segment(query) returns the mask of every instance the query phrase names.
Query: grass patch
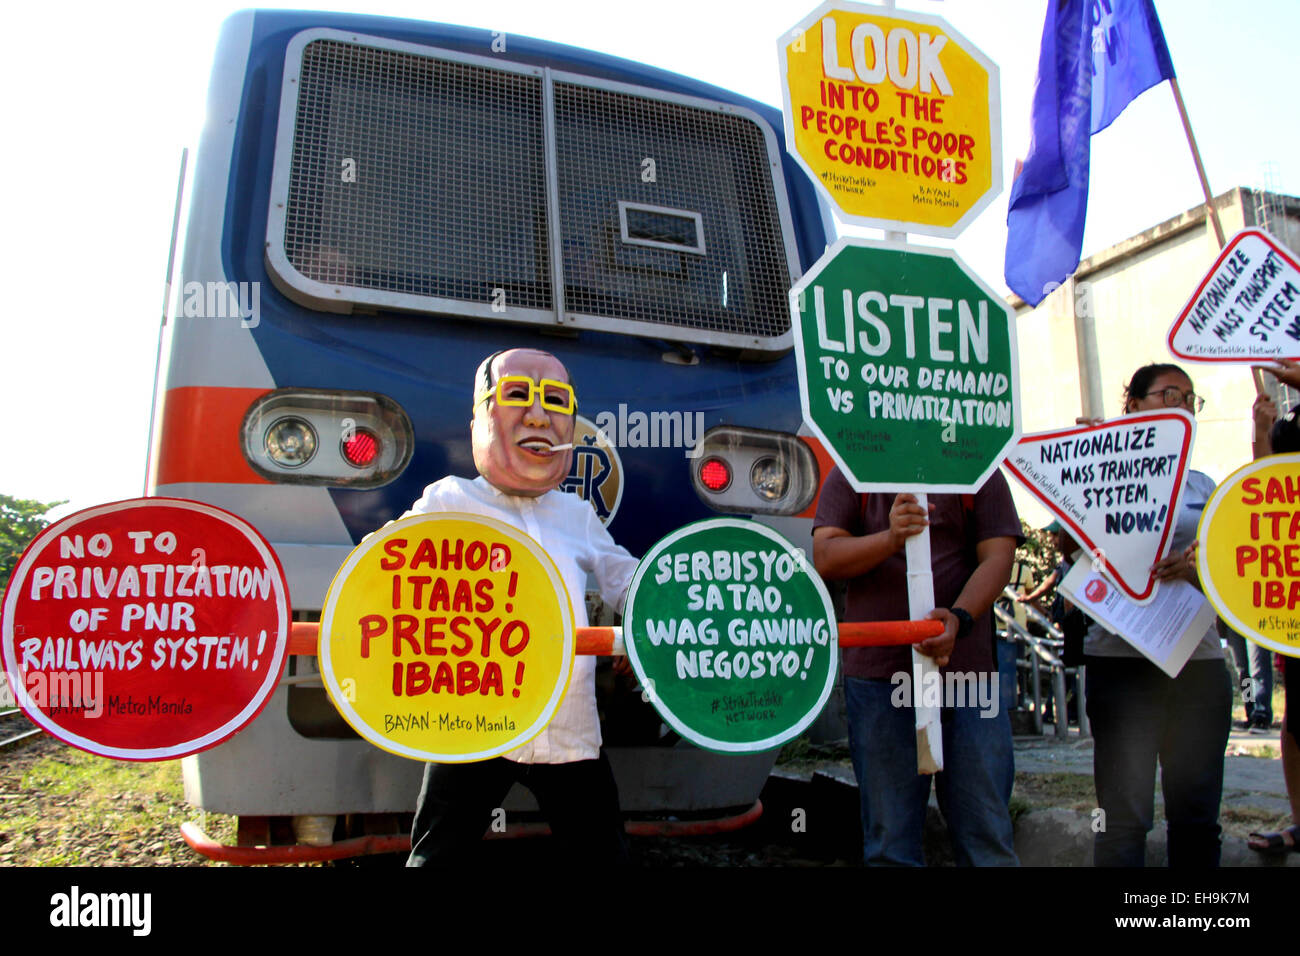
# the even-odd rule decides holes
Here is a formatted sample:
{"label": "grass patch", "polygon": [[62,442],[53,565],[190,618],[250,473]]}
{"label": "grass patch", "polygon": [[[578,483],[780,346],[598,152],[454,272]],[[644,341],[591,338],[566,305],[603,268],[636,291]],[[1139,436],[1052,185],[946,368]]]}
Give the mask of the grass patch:
{"label": "grass patch", "polygon": [[1009,801],[1008,806],[1009,814],[1013,825],[1017,823],[1022,816],[1032,811],[1034,806],[1017,794],[1013,793]]}
{"label": "grass patch", "polygon": [[136,762],[114,761],[61,745],[21,768],[0,765],[0,789],[6,794],[4,819],[0,824],[0,863],[11,865],[206,865],[206,861],[186,845],[178,830],[182,821],[197,820],[211,836],[233,843],[235,818],[195,811],[184,803],[180,761]]}
{"label": "grass patch", "polygon": [[1272,759],[1280,759],[1280,752],[1279,748],[1269,745],[1263,745],[1256,748],[1252,748],[1253,752],[1249,755],[1261,758]]}
{"label": "grass patch", "polygon": [[1223,806],[1220,812],[1220,821],[1226,828],[1228,824],[1233,824],[1247,827],[1251,829],[1280,830],[1289,825],[1290,821],[1287,815],[1255,808],[1240,808]]}
{"label": "grass patch", "polygon": [[1045,808],[1066,808],[1082,811],[1089,811],[1097,806],[1094,783],[1092,774],[1062,772],[1044,773],[1018,773],[1015,778],[1012,802],[1013,809],[1017,802],[1023,804],[1022,812]]}
{"label": "grass patch", "polygon": [[157,801],[183,801],[183,791],[179,761],[132,762],[112,760],[67,747],[62,753],[44,758],[22,776],[21,785],[24,789],[37,790],[53,795],[82,792],[96,805],[107,806],[126,797],[128,791],[142,793]]}
{"label": "grass patch", "polygon": [[1272,811],[1248,807],[1243,808],[1221,805],[1219,822],[1222,827],[1225,840],[1236,837],[1245,840],[1251,832],[1267,833],[1280,831],[1291,825],[1292,821],[1289,813],[1279,813]]}
{"label": "grass patch", "polygon": [[814,743],[800,736],[786,744],[779,753],[775,762],[779,765],[799,763],[810,761],[833,761],[850,759],[850,752],[846,741],[835,741],[827,743]]}

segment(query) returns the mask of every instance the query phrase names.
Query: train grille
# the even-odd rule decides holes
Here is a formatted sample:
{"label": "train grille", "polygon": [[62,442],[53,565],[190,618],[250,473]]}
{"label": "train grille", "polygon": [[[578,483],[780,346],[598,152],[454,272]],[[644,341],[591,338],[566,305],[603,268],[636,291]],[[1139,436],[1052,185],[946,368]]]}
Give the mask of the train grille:
{"label": "train grille", "polygon": [[287,56],[267,239],[270,272],[287,295],[312,307],[337,311],[384,308],[627,332],[763,350],[789,348],[788,294],[795,261],[774,136],[753,114],[732,106],[484,58],[317,30],[296,37]]}
{"label": "train grille", "polygon": [[[783,335],[790,327],[788,292],[791,279],[781,239],[780,224],[764,140],[758,127],[746,117],[557,81],[555,89],[558,172],[567,310],[572,312],[768,338]],[[619,198],[700,214],[706,252],[701,254],[620,242]]]}
{"label": "train grille", "polygon": [[518,307],[550,309],[553,301],[547,241],[540,78],[438,59],[320,39],[304,49],[283,238],[289,260],[303,276],[322,282],[425,298],[444,298],[490,304],[493,289],[501,288],[506,302]]}

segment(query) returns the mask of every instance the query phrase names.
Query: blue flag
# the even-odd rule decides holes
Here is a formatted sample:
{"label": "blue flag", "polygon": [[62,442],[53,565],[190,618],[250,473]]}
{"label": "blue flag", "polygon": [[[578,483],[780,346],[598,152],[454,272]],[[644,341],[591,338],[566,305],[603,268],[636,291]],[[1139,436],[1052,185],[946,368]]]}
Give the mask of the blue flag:
{"label": "blue flag", "polygon": [[1004,272],[1008,287],[1033,306],[1046,297],[1051,283],[1060,284],[1077,268],[1080,258],[1087,208],[1091,135],[1105,129],[1136,96],[1162,80],[1175,75],[1152,0],[1049,0],[1032,111],[1032,137],[1027,159],[1012,188],[1008,213],[1008,234]]}

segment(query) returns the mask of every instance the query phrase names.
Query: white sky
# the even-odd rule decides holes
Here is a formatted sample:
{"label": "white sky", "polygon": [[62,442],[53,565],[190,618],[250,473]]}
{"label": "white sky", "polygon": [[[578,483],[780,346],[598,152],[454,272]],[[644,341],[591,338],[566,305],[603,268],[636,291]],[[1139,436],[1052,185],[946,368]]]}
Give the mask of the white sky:
{"label": "white sky", "polygon": [[[4,145],[0,152],[3,285],[7,299],[2,392],[9,422],[0,465],[0,493],[44,500],[71,499],[57,514],[141,493],[167,247],[181,147],[197,147],[212,53],[221,21],[240,6],[221,0],[189,0],[183,3],[18,4],[5,15],[9,42],[0,64]],[[599,0],[333,3],[317,0],[300,6],[441,21],[563,42],[666,68],[780,106],[777,39],[816,6],[816,1],[725,3],[714,0]],[[1300,147],[1300,131],[1291,118],[1294,44],[1300,31],[1300,5],[1291,0],[1254,0],[1233,4],[1203,0],[1155,0],[1214,193],[1244,184],[1300,194],[1294,155]],[[1201,194],[1167,83],[1143,94],[1094,144],[1085,256],[1199,203]],[[899,7],[944,17],[1001,68],[1004,182],[1010,184],[1012,163],[1028,149],[1030,107],[1046,0],[910,0]],[[1006,190],[953,245],[991,287],[1003,292]]]}

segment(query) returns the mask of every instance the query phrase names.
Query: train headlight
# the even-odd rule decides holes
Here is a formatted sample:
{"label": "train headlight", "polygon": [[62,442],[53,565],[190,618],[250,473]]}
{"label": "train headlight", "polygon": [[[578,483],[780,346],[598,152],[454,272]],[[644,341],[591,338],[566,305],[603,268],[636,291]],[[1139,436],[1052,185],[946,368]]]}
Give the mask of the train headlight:
{"label": "train headlight", "polygon": [[241,440],[245,459],[254,471],[271,482],[362,489],[380,487],[396,478],[410,462],[414,444],[413,428],[406,414],[393,400],[379,394],[337,390],[285,388],[262,394],[249,406],[241,425]]}
{"label": "train headlight", "polygon": [[789,470],[777,457],[767,456],[755,461],[750,472],[750,481],[755,492],[763,499],[775,502],[784,497],[788,491],[790,480]]}
{"label": "train headlight", "polygon": [[307,421],[299,417],[287,416],[274,422],[267,430],[265,437],[265,448],[271,459],[284,468],[298,468],[310,461],[315,453],[317,444],[316,433]]}

